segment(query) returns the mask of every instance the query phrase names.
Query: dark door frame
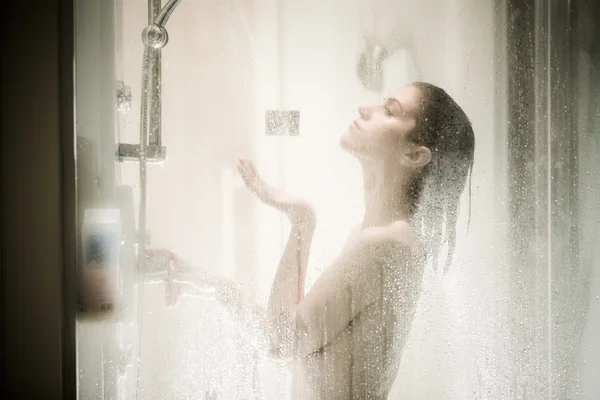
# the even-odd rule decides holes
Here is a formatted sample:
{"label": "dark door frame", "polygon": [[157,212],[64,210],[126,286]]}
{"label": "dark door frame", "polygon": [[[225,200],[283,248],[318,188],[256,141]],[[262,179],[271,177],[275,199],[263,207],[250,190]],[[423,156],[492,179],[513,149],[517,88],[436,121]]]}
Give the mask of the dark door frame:
{"label": "dark door frame", "polygon": [[1,324],[2,386],[10,398],[47,399],[76,399],[75,314],[76,301],[75,292],[75,174],[74,117],[73,0],[8,1],[3,7],[1,28],[3,40],[1,63],[1,115],[2,139],[0,143],[0,244]]}

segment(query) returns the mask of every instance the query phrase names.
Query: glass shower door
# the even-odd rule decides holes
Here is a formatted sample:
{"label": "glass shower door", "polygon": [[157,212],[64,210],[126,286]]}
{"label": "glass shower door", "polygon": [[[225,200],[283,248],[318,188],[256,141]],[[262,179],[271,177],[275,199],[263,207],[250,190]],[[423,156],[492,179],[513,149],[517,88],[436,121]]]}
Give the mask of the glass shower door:
{"label": "glass shower door", "polygon": [[[315,204],[319,217],[307,278],[307,291],[337,256],[349,232],[360,221],[364,210],[360,164],[339,149],[339,138],[363,104],[376,104],[402,85],[425,80],[445,88],[470,116],[477,137],[471,192],[462,196],[453,266],[447,276],[425,267],[422,293],[390,399],[444,399],[591,398],[600,391],[597,385],[599,262],[594,240],[599,233],[598,78],[597,21],[589,1],[563,3],[532,1],[455,1],[217,0],[76,0],[76,114],[79,250],[78,381],[79,399],[280,399],[290,397],[291,371],[268,357],[254,315],[264,309],[289,228],[286,218],[260,204],[245,188],[236,170],[237,158],[251,158],[267,181],[303,195]],[[218,298],[210,285],[183,294],[168,276],[176,265],[200,276],[217,276],[220,282],[234,282],[239,300],[234,307]]]}

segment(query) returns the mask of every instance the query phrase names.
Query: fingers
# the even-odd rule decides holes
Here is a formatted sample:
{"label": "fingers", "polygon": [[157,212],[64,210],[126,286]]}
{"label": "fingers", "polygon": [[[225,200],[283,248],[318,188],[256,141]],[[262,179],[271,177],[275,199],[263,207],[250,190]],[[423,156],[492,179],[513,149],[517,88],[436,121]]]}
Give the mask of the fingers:
{"label": "fingers", "polygon": [[242,175],[243,177],[248,178],[252,178],[255,174],[255,170],[253,170],[248,162],[248,161],[240,159],[238,162],[237,166],[238,170]]}
{"label": "fingers", "polygon": [[244,162],[245,167],[254,181],[257,186],[257,187],[262,188],[266,190],[269,186],[263,178],[261,177],[252,161],[248,160],[243,160]]}
{"label": "fingers", "polygon": [[238,168],[245,179],[252,181],[256,181],[256,183],[260,183],[261,179],[255,167],[252,162],[248,160],[240,159],[238,162]]}
{"label": "fingers", "polygon": [[238,170],[248,189],[256,193],[263,187],[265,186],[265,183],[259,175],[256,169],[251,161],[243,159],[239,159],[237,166]]}
{"label": "fingers", "polygon": [[247,166],[252,175],[258,178],[259,176],[257,171],[253,163],[249,160],[246,161],[247,165]]}
{"label": "fingers", "polygon": [[237,166],[239,172],[248,190],[257,196],[259,200],[266,204],[274,206],[278,203],[276,198],[274,197],[273,188],[262,179],[258,173],[254,165],[251,161],[239,158]]}
{"label": "fingers", "polygon": [[238,171],[248,189],[255,190],[256,188],[256,179],[252,177],[251,173],[248,170],[243,164],[239,165],[238,166]]}
{"label": "fingers", "polygon": [[238,160],[237,167],[238,171],[245,182],[247,184],[250,178],[249,173],[246,167],[246,166],[242,160]]}

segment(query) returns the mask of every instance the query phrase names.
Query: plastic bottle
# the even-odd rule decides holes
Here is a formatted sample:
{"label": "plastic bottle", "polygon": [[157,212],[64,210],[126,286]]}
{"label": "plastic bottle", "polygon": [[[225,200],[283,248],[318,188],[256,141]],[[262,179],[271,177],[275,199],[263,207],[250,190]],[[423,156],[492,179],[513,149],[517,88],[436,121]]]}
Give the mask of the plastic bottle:
{"label": "plastic bottle", "polygon": [[86,209],[84,215],[84,221],[82,227],[82,260],[79,273],[79,297],[80,311],[87,313],[113,313],[121,309],[122,295],[120,273],[120,249],[122,241],[122,233],[120,217],[120,211],[116,209]]}

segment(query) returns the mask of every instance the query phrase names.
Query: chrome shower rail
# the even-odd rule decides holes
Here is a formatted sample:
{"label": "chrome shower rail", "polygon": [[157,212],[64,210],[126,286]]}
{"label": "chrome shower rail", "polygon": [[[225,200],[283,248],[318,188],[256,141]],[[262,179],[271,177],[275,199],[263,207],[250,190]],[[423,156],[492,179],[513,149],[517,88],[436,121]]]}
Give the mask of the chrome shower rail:
{"label": "chrome shower rail", "polygon": [[150,79],[144,80],[145,84],[141,92],[142,102],[144,110],[141,110],[141,116],[147,116],[148,142],[138,144],[118,143],[117,160],[121,162],[131,161],[140,162],[142,152],[147,163],[159,163],[166,160],[166,147],[162,146],[161,108],[161,80],[162,76],[161,65],[161,49],[168,43],[168,33],[165,26],[173,12],[182,0],[170,0],[161,8],[161,0],[148,0],[149,23],[142,33],[142,39],[147,51],[150,53],[149,62],[144,67],[149,71],[142,71],[142,74],[149,74]]}
{"label": "chrome shower rail", "polygon": [[144,280],[146,245],[147,177],[147,163],[160,162],[166,160],[166,148],[162,146],[161,135],[161,49],[168,43],[168,34],[164,26],[176,7],[182,0],[170,0],[161,10],[161,0],[148,0],[148,7],[149,23],[142,33],[142,39],[145,46],[143,54],[140,116],[140,143],[136,145],[119,143],[116,157],[120,161],[139,161],[140,198],[139,203],[137,264],[135,272],[137,282],[133,309],[136,315],[137,343],[133,364],[134,387],[135,399],[140,398],[139,384],[140,382],[141,352],[143,329],[143,320]]}

